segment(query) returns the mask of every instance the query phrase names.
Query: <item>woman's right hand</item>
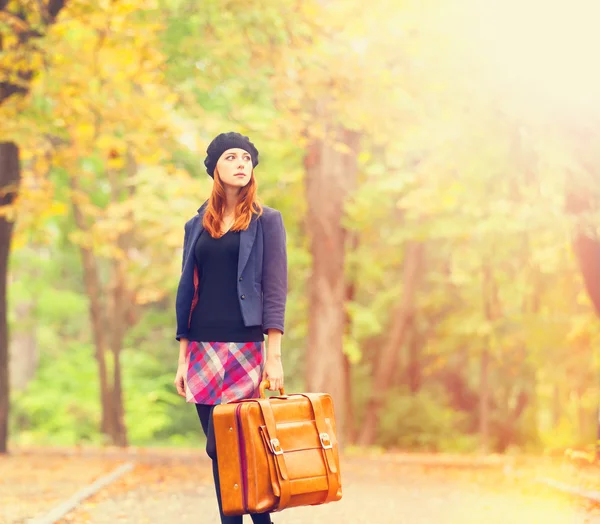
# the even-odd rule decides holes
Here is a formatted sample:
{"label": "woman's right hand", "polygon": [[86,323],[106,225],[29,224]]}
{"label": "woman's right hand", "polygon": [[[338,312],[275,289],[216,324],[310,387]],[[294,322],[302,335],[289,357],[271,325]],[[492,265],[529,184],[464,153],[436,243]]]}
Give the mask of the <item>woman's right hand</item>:
{"label": "woman's right hand", "polygon": [[178,366],[174,383],[177,389],[177,393],[181,396],[185,398],[186,394],[186,387],[187,363],[179,363]]}

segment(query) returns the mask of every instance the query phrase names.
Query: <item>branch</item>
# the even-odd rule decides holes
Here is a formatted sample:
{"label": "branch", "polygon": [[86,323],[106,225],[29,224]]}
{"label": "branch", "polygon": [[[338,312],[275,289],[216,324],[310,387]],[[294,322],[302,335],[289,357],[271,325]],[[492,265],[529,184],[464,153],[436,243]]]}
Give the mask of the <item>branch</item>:
{"label": "branch", "polygon": [[16,33],[23,33],[31,31],[30,27],[24,20],[17,16],[7,11],[0,9],[0,21],[5,21],[7,24],[12,26]]}
{"label": "branch", "polygon": [[[0,20],[4,20],[14,27],[19,36],[19,42],[18,49],[22,49],[26,51],[26,46],[31,39],[40,37],[43,35],[30,27],[24,18],[23,19],[13,13],[6,12],[6,8],[9,0],[0,0]],[[33,71],[24,71],[19,75],[26,85],[24,86],[16,85],[12,83],[0,82],[0,104],[13,95],[18,93],[23,94],[27,93],[28,88],[28,84],[33,75]],[[60,10],[64,8],[67,0],[49,0],[47,8],[47,15],[45,10],[41,11],[41,15],[47,26],[54,22]],[[0,33],[0,51],[2,51],[2,36]],[[40,7],[42,10],[42,2],[40,0]]]}
{"label": "branch", "polygon": [[27,89],[25,87],[12,83],[0,82],[0,104],[5,100],[11,96],[15,94],[19,94],[23,95],[27,93]]}
{"label": "branch", "polygon": [[67,0],[49,0],[47,11],[50,18],[47,22],[49,24],[54,22],[58,14],[65,6]]}

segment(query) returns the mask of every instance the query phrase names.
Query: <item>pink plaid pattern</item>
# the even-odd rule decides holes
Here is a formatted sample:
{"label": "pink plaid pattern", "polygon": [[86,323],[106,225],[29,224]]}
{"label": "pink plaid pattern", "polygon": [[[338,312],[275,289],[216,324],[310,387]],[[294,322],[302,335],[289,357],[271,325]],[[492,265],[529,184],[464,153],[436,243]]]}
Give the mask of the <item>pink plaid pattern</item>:
{"label": "pink plaid pattern", "polygon": [[259,386],[264,366],[263,351],[263,342],[203,342],[189,341],[186,354],[187,372],[186,402],[212,405],[227,403],[234,400],[249,398],[255,398],[259,396]]}

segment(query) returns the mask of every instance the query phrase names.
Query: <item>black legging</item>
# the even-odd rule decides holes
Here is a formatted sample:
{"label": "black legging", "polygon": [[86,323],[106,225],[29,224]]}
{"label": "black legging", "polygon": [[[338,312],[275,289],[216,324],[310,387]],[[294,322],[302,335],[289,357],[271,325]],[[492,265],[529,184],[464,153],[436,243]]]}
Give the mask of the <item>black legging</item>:
{"label": "black legging", "polygon": [[[218,465],[216,451],[216,444],[213,427],[213,421],[212,416],[214,405],[195,404],[202,427],[207,439],[206,448],[206,452],[212,460],[212,466],[219,511],[221,520],[221,524],[242,524],[243,520],[243,516],[225,516],[222,511],[222,505],[219,484],[219,480]],[[269,513],[250,514],[253,524],[272,524]]]}

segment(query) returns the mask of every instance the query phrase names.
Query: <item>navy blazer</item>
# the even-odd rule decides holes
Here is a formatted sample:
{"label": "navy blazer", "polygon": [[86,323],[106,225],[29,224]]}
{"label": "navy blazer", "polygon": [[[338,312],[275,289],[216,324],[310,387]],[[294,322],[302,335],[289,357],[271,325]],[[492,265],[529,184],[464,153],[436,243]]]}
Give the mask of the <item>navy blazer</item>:
{"label": "navy blazer", "polygon": [[[264,333],[273,327],[284,333],[284,321],[287,293],[287,265],[286,234],[281,212],[263,205],[263,214],[259,217],[254,214],[248,228],[240,232],[240,242],[237,279],[238,297],[245,326],[261,325]],[[185,224],[184,235],[182,269],[176,297],[176,314],[177,324],[176,339],[188,338],[192,313],[198,299],[198,275],[194,254],[194,247],[204,228],[202,224],[203,215],[208,203],[208,200],[198,209],[198,213]]]}

